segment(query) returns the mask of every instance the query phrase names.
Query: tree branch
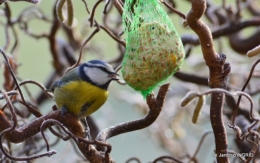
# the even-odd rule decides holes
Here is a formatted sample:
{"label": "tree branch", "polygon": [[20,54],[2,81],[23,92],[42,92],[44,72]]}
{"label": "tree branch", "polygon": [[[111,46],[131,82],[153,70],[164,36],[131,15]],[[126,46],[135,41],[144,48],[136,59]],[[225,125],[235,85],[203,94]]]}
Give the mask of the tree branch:
{"label": "tree branch", "polygon": [[[199,19],[204,13],[206,9],[206,0],[192,0],[192,7],[187,16],[187,22],[190,27],[196,32],[198,36],[200,41],[204,59],[206,64],[209,68],[210,72],[209,84],[211,88],[226,88],[226,77],[230,70],[230,65],[225,63],[226,56],[222,54],[220,55],[216,53],[214,48],[212,35],[210,29]],[[224,100],[224,94],[220,93],[213,93],[211,97],[210,113],[210,117],[213,130],[215,138],[216,149],[217,159],[218,163],[225,163],[229,162],[228,157],[218,157],[222,154],[227,154],[227,138],[225,129],[222,117],[223,106]]]}
{"label": "tree branch", "polygon": [[164,101],[169,87],[169,84],[164,84],[166,85],[161,86],[157,96],[156,99],[153,93],[147,96],[147,103],[149,107],[149,111],[145,117],[141,119],[133,121],[131,121],[119,124],[105,129],[100,132],[96,138],[96,140],[104,142],[108,139],[114,136],[125,133],[133,131],[142,129],[147,127],[153,123],[156,120],[160,113],[163,106]]}

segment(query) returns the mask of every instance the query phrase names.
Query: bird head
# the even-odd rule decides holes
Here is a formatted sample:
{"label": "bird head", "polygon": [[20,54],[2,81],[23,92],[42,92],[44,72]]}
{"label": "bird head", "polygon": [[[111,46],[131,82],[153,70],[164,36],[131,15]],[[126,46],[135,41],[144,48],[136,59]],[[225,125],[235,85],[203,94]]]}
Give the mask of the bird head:
{"label": "bird head", "polygon": [[119,80],[118,76],[119,76],[114,70],[111,65],[105,62],[98,60],[91,60],[91,61],[84,63],[79,67],[79,73],[82,79],[93,84],[94,85],[104,89],[107,89],[110,82],[114,80]]}

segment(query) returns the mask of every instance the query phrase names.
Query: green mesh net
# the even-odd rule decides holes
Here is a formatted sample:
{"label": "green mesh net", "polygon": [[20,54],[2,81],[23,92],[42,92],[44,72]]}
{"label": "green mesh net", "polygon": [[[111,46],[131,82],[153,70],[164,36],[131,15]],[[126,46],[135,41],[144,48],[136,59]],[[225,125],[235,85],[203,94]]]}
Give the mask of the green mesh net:
{"label": "green mesh net", "polygon": [[157,0],[125,0],[123,16],[124,33],[126,42],[126,50],[122,64],[122,71],[123,77],[127,83],[129,85],[136,90],[141,92],[144,97],[151,93],[152,90],[166,80],[170,76],[179,70],[185,56],[183,46],[179,36],[175,28],[170,19]]}

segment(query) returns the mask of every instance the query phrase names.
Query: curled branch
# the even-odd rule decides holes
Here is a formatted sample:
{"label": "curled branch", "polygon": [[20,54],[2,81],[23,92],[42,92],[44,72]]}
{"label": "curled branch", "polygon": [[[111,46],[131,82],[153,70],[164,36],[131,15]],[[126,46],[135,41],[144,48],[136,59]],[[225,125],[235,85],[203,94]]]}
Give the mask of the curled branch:
{"label": "curled branch", "polygon": [[[229,64],[225,62],[226,56],[222,54],[217,54],[214,48],[212,35],[210,30],[200,19],[204,13],[206,9],[206,0],[192,0],[192,7],[187,16],[187,22],[190,27],[195,31],[199,38],[204,59],[210,71],[209,78],[209,86],[212,88],[226,88],[226,84],[227,76],[229,73],[231,68]],[[228,157],[218,157],[222,154],[227,154],[227,137],[222,116],[223,107],[224,101],[224,95],[221,93],[213,93],[211,97],[210,114],[211,123],[213,130],[215,138],[216,149],[217,159],[218,162],[229,162]]]}
{"label": "curled branch", "polygon": [[133,121],[131,121],[119,124],[105,129],[100,132],[96,138],[96,140],[104,142],[108,139],[114,136],[128,132],[129,132],[142,129],[149,126],[150,125],[156,120],[160,113],[163,106],[164,101],[169,87],[169,84],[164,84],[166,85],[161,86],[157,96],[156,99],[153,93],[147,96],[147,103],[149,107],[149,111],[145,117],[141,119]]}
{"label": "curled branch", "polygon": [[[260,59],[258,59],[253,65],[250,71],[250,73],[247,79],[247,80],[241,90],[242,91],[244,91],[249,83],[253,74],[255,68],[258,64],[260,61]],[[235,126],[235,119],[237,115],[240,102],[242,97],[240,95],[236,104],[236,106],[234,110],[233,116],[232,117],[232,121],[231,119],[232,123],[232,126]],[[252,114],[251,112],[250,115]]]}
{"label": "curled branch", "polygon": [[[4,92],[3,95],[4,95],[11,112],[12,115],[13,125],[9,124],[10,127],[7,128],[3,130],[0,134],[0,148],[6,157],[7,157],[12,160],[17,161],[26,161],[31,160],[42,157],[46,156],[50,156],[57,153],[55,151],[51,151],[41,154],[32,156],[20,157],[16,157],[11,155],[5,151],[2,145],[2,140],[3,136],[8,134],[12,134],[15,129],[15,128],[17,125],[17,121],[16,116],[14,110],[14,108],[7,94],[7,93]],[[0,112],[1,116],[3,115],[3,112]]]}
{"label": "curled branch", "polygon": [[256,121],[258,121],[258,119],[257,118],[253,116],[253,101],[249,94],[245,93],[246,92],[237,91],[233,92],[233,93],[223,89],[215,88],[213,89],[211,89],[203,93],[193,92],[194,91],[187,93],[187,95],[182,99],[181,104],[181,106],[185,106],[190,103],[193,99],[197,97],[199,98],[204,96],[205,95],[213,93],[217,93],[219,92],[224,93],[230,96],[244,96],[249,100],[250,104],[250,118]]}
{"label": "curled branch", "polygon": [[82,45],[80,49],[80,53],[77,61],[73,66],[69,67],[66,71],[67,72],[76,67],[79,65],[83,54],[83,51],[87,43],[91,40],[94,35],[100,31],[100,27],[96,21],[95,20],[96,26],[96,28],[88,38]]}
{"label": "curled branch", "polygon": [[174,161],[174,163],[183,163],[183,162],[171,156],[161,156],[157,158],[151,163],[157,163],[159,161],[166,160],[164,159]]}
{"label": "curled branch", "polygon": [[95,4],[91,12],[89,20],[90,22],[90,27],[92,27],[94,22],[94,17],[95,11],[97,7],[103,0],[98,0]]}

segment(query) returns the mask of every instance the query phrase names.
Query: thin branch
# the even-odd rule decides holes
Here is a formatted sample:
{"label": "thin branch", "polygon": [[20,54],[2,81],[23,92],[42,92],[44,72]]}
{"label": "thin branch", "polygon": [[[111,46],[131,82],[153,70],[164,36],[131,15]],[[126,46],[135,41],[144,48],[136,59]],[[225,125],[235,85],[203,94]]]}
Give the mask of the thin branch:
{"label": "thin branch", "polygon": [[35,4],[41,3],[39,2],[42,0],[8,0],[10,1],[17,2],[21,1],[28,2]]}
{"label": "thin branch", "polygon": [[121,40],[118,38],[111,32],[106,28],[104,26],[100,25],[100,28],[104,30],[108,35],[109,33],[109,36],[115,40],[117,42],[123,46],[126,47],[126,45],[125,41]]}
{"label": "thin branch", "polygon": [[119,1],[117,0],[112,0],[113,3],[116,8],[121,16],[122,16],[123,12],[123,8]]}
{"label": "thin branch", "polygon": [[51,150],[49,149],[49,145],[44,133],[44,129],[47,128],[45,127],[51,124],[53,124],[58,125],[61,129],[62,127],[62,130],[66,132],[69,135],[63,135],[59,134],[61,135],[57,136],[65,141],[69,140],[71,138],[76,142],[77,142],[77,138],[76,140],[75,136],[71,136],[74,134],[72,134],[68,131],[65,128],[59,121],[53,119],[50,119],[46,120],[42,123],[40,128],[41,132],[41,133],[46,144],[47,151]]}
{"label": "thin branch", "polygon": [[88,6],[85,0],[82,0],[82,1],[84,4],[87,12],[90,14],[90,12],[88,8]]}
{"label": "thin branch", "polygon": [[135,161],[138,163],[141,163],[140,159],[135,157],[131,157],[133,158],[129,158],[125,163],[128,163],[134,160]]}
{"label": "thin branch", "polygon": [[76,67],[80,64],[83,53],[84,48],[89,41],[91,40],[94,35],[100,31],[100,27],[96,21],[96,28],[88,38],[82,45],[80,49],[80,52],[77,62],[66,70],[66,72],[67,72]]}
{"label": "thin branch", "polygon": [[103,14],[107,14],[107,9],[109,5],[111,0],[108,0],[106,3],[105,8],[104,6]]}
{"label": "thin branch", "polygon": [[103,0],[98,0],[93,7],[92,12],[91,10],[90,18],[88,19],[90,22],[90,27],[93,27],[94,19],[94,17],[95,11],[98,6]]}
{"label": "thin branch", "polygon": [[[253,74],[255,68],[258,64],[260,61],[260,59],[258,59],[253,65],[251,69],[250,73],[247,79],[247,80],[241,90],[242,91],[244,91],[250,81]],[[232,124],[232,126],[235,126],[235,119],[237,115],[239,106],[242,96],[239,96],[238,99],[236,106],[236,109],[235,107],[234,112],[231,120]]]}
{"label": "thin branch", "polygon": [[6,66],[7,65],[10,72],[17,87],[19,93],[23,101],[26,103],[25,101],[26,101],[24,97],[21,89],[19,85],[18,81],[12,68],[8,58],[4,51],[0,48],[0,54],[1,52],[6,62]]}
{"label": "thin branch", "polygon": [[175,77],[180,80],[187,82],[193,83],[204,86],[208,86],[208,78],[192,74],[189,74],[179,71],[175,73],[174,76]]}
{"label": "thin branch", "polygon": [[177,10],[168,4],[166,0],[161,0],[159,1],[165,5],[165,6],[178,15],[185,20],[186,19],[186,15],[182,13],[182,12]]}
{"label": "thin branch", "polygon": [[[18,92],[16,91],[10,91],[5,93],[9,96],[13,96],[18,94]],[[4,94],[0,91],[0,100],[5,99],[5,98]]]}
{"label": "thin branch", "polygon": [[202,135],[202,136],[198,145],[193,155],[191,156],[193,157],[190,157],[189,163],[192,161],[194,161],[196,158],[196,156],[198,153],[207,135],[210,135],[208,134],[212,133],[212,131],[208,131],[206,132]]}
{"label": "thin branch", "polygon": [[20,87],[21,86],[25,84],[33,84],[37,86],[42,90],[45,95],[51,98],[53,98],[53,94],[52,94],[49,92],[48,91],[47,87],[46,89],[44,85],[36,81],[32,80],[25,80],[19,83]]}
{"label": "thin branch", "polygon": [[164,159],[173,161],[173,163],[183,163],[183,162],[171,156],[161,156],[157,158],[151,163],[156,163],[159,161],[165,160]]}

